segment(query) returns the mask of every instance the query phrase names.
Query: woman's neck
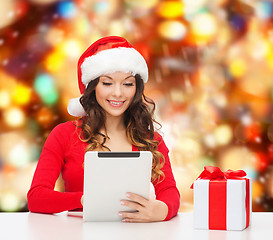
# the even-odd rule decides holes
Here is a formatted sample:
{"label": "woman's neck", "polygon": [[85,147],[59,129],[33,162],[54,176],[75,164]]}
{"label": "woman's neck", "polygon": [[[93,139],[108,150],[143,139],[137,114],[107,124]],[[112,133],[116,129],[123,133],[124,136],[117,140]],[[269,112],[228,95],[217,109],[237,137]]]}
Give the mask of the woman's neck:
{"label": "woman's neck", "polygon": [[117,117],[111,116],[107,116],[106,119],[105,126],[107,134],[110,134],[114,132],[117,132],[125,130],[125,128],[122,116]]}

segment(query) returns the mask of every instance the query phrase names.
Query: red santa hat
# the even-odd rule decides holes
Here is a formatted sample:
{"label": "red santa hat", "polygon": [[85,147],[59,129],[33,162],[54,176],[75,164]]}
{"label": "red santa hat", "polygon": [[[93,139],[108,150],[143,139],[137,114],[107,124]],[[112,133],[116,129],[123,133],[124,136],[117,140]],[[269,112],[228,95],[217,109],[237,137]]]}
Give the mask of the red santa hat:
{"label": "red santa hat", "polygon": [[[114,72],[119,71],[127,73],[132,73],[135,77],[136,73],[140,75],[144,82],[148,82],[148,68],[145,60],[141,54],[136,50],[132,46],[127,40],[121,37],[115,36],[110,36],[99,39],[95,42],[83,53],[79,59],[77,71],[78,71],[78,83],[81,94],[83,94],[89,83],[93,80],[104,74],[109,74]],[[87,115],[79,101],[80,98],[75,98],[70,100],[67,108],[70,115],[80,117]]]}

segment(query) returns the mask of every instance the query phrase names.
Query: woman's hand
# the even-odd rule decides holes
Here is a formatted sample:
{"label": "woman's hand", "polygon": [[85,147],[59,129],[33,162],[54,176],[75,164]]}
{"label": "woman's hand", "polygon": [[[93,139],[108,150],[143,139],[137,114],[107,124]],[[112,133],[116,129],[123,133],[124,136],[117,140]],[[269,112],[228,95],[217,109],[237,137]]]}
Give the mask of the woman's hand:
{"label": "woman's hand", "polygon": [[137,212],[129,212],[123,211],[119,212],[119,214],[122,218],[123,223],[124,222],[152,222],[163,221],[166,217],[168,213],[168,209],[167,205],[163,202],[155,199],[147,199],[139,195],[132,193],[128,193],[126,196],[131,200],[121,200],[121,205],[129,207],[133,209],[137,210]]}

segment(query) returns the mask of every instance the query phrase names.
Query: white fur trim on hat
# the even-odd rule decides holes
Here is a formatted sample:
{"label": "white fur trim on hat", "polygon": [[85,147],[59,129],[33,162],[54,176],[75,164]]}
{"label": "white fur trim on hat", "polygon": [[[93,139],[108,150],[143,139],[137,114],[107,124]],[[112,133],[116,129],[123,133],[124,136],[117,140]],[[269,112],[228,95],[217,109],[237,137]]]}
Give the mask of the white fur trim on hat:
{"label": "white fur trim on hat", "polygon": [[80,97],[78,98],[74,98],[69,101],[67,109],[69,114],[76,117],[82,117],[86,115],[86,113],[79,100],[80,98]]}
{"label": "white fur trim on hat", "polygon": [[86,58],[85,59],[81,66],[82,76],[82,82],[87,86],[89,82],[104,74],[108,74],[113,73],[117,71],[126,72],[126,73],[130,72],[134,75],[139,74],[145,83],[148,81],[148,68],[146,62],[143,57],[138,51],[133,48],[121,47],[117,47],[119,48],[114,48],[101,51],[96,54]]}

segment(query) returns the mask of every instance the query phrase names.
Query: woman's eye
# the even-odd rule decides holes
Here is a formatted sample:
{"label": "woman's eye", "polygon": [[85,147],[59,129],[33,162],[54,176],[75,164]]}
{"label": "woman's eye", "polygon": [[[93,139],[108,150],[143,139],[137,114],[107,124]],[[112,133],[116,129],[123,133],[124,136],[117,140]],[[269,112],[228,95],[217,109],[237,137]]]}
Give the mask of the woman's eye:
{"label": "woman's eye", "polygon": [[112,85],[110,84],[112,83],[104,82],[103,81],[103,85],[108,86]]}
{"label": "woman's eye", "polygon": [[123,85],[130,86],[134,86],[134,84],[132,83],[126,83]]}

